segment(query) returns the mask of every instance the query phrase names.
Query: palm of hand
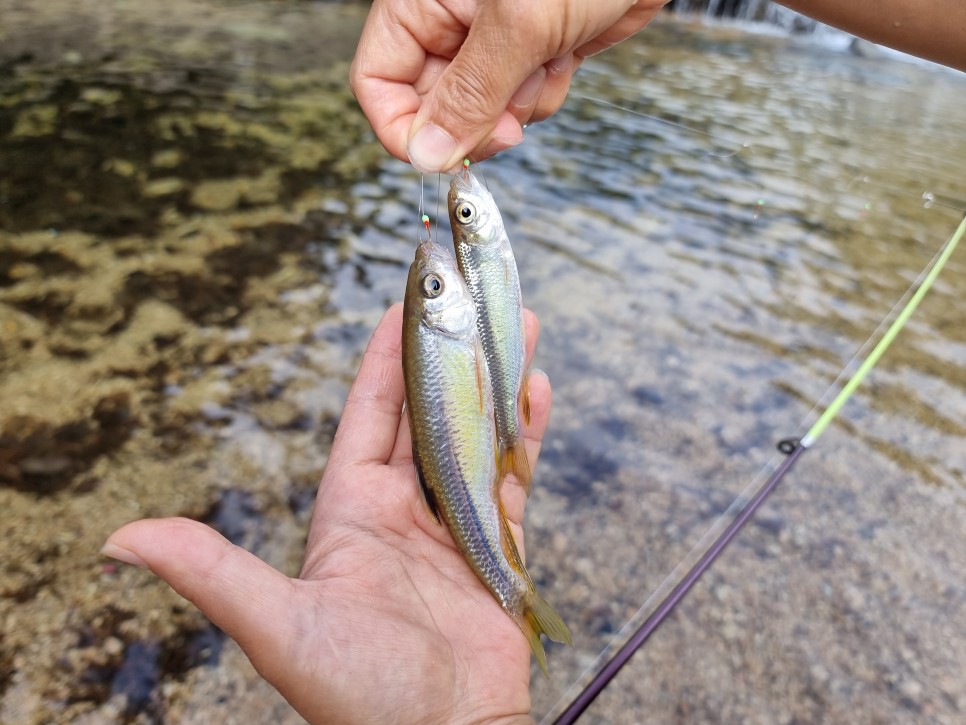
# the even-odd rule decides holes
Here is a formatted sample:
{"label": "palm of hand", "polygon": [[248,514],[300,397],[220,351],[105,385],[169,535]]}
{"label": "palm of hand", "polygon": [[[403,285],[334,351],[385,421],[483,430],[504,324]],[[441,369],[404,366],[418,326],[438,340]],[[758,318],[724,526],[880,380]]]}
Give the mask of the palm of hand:
{"label": "palm of hand", "polygon": [[[511,715],[526,717],[531,703],[528,695],[530,651],[521,633],[475,576],[454,546],[448,532],[423,510],[410,462],[358,472],[359,488],[380,492],[376,501],[348,501],[344,508],[334,501],[311,549],[300,584],[310,604],[305,609],[315,621],[314,635],[300,645],[300,660],[329,659],[318,667],[336,673],[354,659],[354,671],[344,672],[329,701],[341,700],[346,721],[361,712],[370,712],[371,722],[470,722]],[[353,511],[368,512],[365,521],[353,520]],[[360,659],[359,648],[364,642],[368,651]],[[292,702],[303,713],[314,710]]]}
{"label": "palm of hand", "polygon": [[[402,415],[402,385],[399,346],[401,311],[398,306],[390,310],[377,328],[349,397],[319,491],[300,579],[288,578],[203,525],[183,519],[135,522],[113,534],[104,552],[147,566],[200,608],[240,644],[260,673],[310,722],[439,722],[528,721],[530,650],[521,632],[494,600],[457,551],[447,530],[431,518],[419,496],[411,459],[408,425]],[[535,376],[531,390],[533,421],[528,434],[528,452],[534,461],[549,412],[549,388],[545,378]],[[503,499],[521,550],[524,495],[518,486],[505,485]],[[528,316],[529,352],[536,337],[536,322]]]}

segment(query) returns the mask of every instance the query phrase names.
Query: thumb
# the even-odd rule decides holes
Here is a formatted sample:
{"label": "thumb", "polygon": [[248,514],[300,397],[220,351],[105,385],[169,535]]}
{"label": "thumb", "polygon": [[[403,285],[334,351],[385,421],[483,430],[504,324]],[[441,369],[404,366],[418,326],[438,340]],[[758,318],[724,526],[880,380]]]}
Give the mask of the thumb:
{"label": "thumb", "polygon": [[409,133],[407,152],[412,165],[426,174],[454,170],[470,152],[493,144],[501,150],[520,143],[523,137],[522,124],[506,109],[513,95],[532,75],[527,96],[537,97],[544,75],[537,72],[545,60],[537,49],[539,45],[518,41],[514,23],[509,24],[486,10],[500,4],[485,5],[473,23],[458,53],[445,69],[420,107]]}
{"label": "thumb", "polygon": [[168,583],[178,593],[193,603],[215,624],[240,644],[257,669],[268,679],[283,666],[287,646],[294,638],[291,621],[285,614],[294,610],[292,603],[295,593],[293,581],[250,553],[233,544],[208,526],[184,517],[137,521],[126,525],[111,535],[102,549],[102,554],[148,569]]}

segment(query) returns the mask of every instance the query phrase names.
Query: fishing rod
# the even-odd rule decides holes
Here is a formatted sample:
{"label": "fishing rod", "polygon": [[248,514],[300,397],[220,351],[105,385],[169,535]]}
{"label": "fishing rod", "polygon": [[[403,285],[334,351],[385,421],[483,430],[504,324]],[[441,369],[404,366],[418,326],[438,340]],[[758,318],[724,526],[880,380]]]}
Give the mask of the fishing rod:
{"label": "fishing rod", "polygon": [[[701,577],[720,555],[806,451],[814,445],[868,374],[874,367],[905,325],[929,290],[966,232],[966,216],[964,216],[955,232],[951,235],[905,294],[903,300],[915,289],[873,349],[807,432],[799,439],[786,439],[779,442],[778,449],[787,456],[735,518],[714,541],[705,553],[633,634],[619,651],[610,658],[591,680],[554,721],[555,725],[569,725],[576,721],[631,658],[660,626]],[[893,311],[903,303],[901,298]]]}
{"label": "fishing rod", "polygon": [[[834,390],[891,317],[893,321],[874,348],[804,436],[780,441],[777,448],[784,456],[775,470],[750,498],[743,494],[739,496],[725,514],[701,538],[692,551],[674,569],[639,611],[622,629],[617,639],[649,608],[650,602],[674,580],[687,561],[703,549],[703,553],[615,655],[607,659],[594,677],[555,720],[550,719],[560,702],[553,706],[542,723],[568,724],[575,722],[631,658],[660,626],[748,522],[808,448],[812,447],[894,340],[929,290],[966,231],[966,216],[957,229],[948,239],[832,384],[828,391]],[[719,159],[730,159],[742,153],[750,153],[755,147],[753,143],[726,138],[679,122],[635,110],[627,106],[572,92],[576,99],[629,114],[685,132],[705,137],[719,144],[720,151],[706,151],[706,155]],[[966,214],[963,203],[928,191],[913,195],[906,190],[871,179],[868,175],[857,174],[848,185],[848,190],[861,183],[874,186],[900,196],[921,198],[924,208],[942,207]],[[731,521],[716,537],[714,533],[734,509],[739,509]],[[754,219],[758,219],[766,200],[760,198],[755,204]],[[611,643],[598,658],[599,663],[616,643]],[[816,405],[817,409],[830,393],[826,393]],[[708,547],[702,544],[713,537],[713,541]],[[576,690],[576,682],[568,692]]]}

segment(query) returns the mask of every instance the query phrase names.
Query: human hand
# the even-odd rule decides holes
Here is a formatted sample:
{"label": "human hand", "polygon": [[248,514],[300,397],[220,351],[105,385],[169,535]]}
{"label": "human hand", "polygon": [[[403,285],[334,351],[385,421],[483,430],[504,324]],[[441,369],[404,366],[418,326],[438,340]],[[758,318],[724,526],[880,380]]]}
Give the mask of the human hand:
{"label": "human hand", "polygon": [[584,58],[618,43],[643,28],[669,0],[395,0],[374,0],[350,73],[351,87],[381,142],[395,157],[410,161],[419,170],[430,173],[453,170],[467,155],[478,161],[521,142],[524,124],[545,119],[563,105],[573,73]]}
{"label": "human hand", "polygon": [[[311,723],[414,723],[529,722],[530,647],[521,631],[505,613],[458,552],[447,529],[433,520],[420,496],[412,462],[409,426],[403,411],[404,391],[401,362],[402,305],[391,307],[374,332],[344,410],[318,492],[300,578],[289,578],[201,523],[181,518],[136,521],[121,528],[108,539],[103,553],[150,569],[193,603],[240,645],[258,671]],[[527,455],[535,462],[550,412],[550,387],[545,375],[530,375],[531,423],[526,432]],[[525,496],[521,486],[503,485],[502,497],[513,532],[523,554],[522,523]],[[528,310],[525,316],[529,363],[538,333],[536,318]]]}

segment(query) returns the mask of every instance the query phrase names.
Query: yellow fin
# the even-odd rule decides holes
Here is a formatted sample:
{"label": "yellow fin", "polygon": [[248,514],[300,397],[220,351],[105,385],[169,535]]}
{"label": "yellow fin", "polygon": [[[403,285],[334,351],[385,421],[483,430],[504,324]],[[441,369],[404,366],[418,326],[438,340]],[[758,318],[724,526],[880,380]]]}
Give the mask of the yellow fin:
{"label": "yellow fin", "polygon": [[524,489],[528,497],[532,490],[531,479],[532,475],[522,437],[514,446],[508,447],[500,451],[499,468],[500,479],[502,480],[510,473],[514,474],[517,481]]}
{"label": "yellow fin", "polygon": [[502,500],[499,496],[498,489],[494,492],[498,503],[501,530],[500,541],[502,550],[505,557],[513,570],[520,574],[529,584],[532,588],[532,584],[517,546],[516,540],[510,528],[509,523]]}
{"label": "yellow fin", "polygon": [[568,645],[572,645],[572,637],[566,625],[557,613],[538,593],[534,591],[532,601],[525,610],[521,619],[518,623],[527,639],[544,675],[549,678],[546,656],[540,635],[544,634],[551,640]]}
{"label": "yellow fin", "polygon": [[544,633],[551,640],[568,645],[572,645],[572,638],[568,628],[559,615],[540,595],[535,589],[532,581],[523,564],[501,500],[499,506],[499,515],[501,527],[501,548],[512,568],[524,578],[532,595],[531,601],[526,605],[522,614],[513,617],[525,636],[544,675],[549,677],[546,655],[540,636]]}
{"label": "yellow fin", "polygon": [[521,387],[520,396],[521,409],[525,424],[529,427],[531,420],[531,408],[529,384],[529,375],[527,375]]}

